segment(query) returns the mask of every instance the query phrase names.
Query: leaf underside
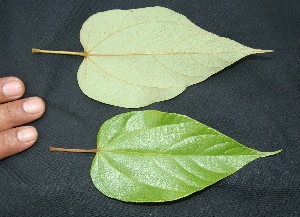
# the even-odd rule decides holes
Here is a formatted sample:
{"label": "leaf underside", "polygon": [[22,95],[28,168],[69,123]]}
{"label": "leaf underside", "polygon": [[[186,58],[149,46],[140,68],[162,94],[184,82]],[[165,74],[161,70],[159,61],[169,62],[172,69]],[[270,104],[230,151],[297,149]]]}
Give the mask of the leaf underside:
{"label": "leaf underside", "polygon": [[142,111],[138,112],[131,112],[118,115],[105,122],[100,129],[97,140],[97,152],[91,167],[91,178],[97,189],[109,197],[130,202],[156,202],[171,201],[184,197],[202,189],[232,174],[248,163],[258,158],[272,155],[279,152],[261,152],[246,147],[215,130],[186,116],[156,111]]}
{"label": "leaf underside", "polygon": [[184,91],[186,87],[200,82],[249,54],[258,53],[263,53],[264,51],[247,47],[227,38],[221,37],[199,28],[184,16],[166,8],[160,7],[145,8],[130,10],[114,10],[98,13],[92,16],[83,24],[80,34],[80,39],[86,55],[78,71],[78,78],[79,86],[86,95],[98,101],[108,104],[122,107],[133,108],[143,107],[152,103],[170,99]]}

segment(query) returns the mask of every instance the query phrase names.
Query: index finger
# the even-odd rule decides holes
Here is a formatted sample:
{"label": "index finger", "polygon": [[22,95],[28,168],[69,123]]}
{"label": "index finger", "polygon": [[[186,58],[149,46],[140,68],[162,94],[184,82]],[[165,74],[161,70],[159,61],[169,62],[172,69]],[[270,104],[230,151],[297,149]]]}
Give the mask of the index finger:
{"label": "index finger", "polygon": [[11,76],[9,77],[0,78],[0,103],[2,103],[12,101],[22,97],[25,91],[25,85],[19,78]]}

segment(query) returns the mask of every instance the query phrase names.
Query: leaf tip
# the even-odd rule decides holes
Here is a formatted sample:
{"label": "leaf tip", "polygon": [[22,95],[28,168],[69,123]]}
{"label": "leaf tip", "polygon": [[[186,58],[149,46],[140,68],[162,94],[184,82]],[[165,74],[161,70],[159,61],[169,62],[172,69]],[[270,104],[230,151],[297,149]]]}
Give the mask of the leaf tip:
{"label": "leaf tip", "polygon": [[283,150],[282,149],[272,152],[263,152],[263,157],[266,157],[278,154],[279,153]]}
{"label": "leaf tip", "polygon": [[265,53],[275,52],[274,51],[274,50],[261,50]]}
{"label": "leaf tip", "polygon": [[274,52],[274,50],[264,50],[258,49],[254,49],[252,50],[253,54],[257,54],[266,53]]}

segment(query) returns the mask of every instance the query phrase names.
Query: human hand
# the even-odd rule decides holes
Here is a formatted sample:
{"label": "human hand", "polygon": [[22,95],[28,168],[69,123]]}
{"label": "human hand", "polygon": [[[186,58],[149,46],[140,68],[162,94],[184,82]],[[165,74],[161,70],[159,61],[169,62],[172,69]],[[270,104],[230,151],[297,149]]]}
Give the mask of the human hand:
{"label": "human hand", "polygon": [[5,77],[0,79],[0,160],[20,152],[32,146],[36,141],[38,137],[37,131],[34,127],[30,126],[20,126],[26,124],[35,120],[39,118],[44,114],[45,110],[45,103],[41,98],[37,97],[32,97],[24,99],[18,99],[24,95],[25,89],[24,83],[19,79],[15,77]]}

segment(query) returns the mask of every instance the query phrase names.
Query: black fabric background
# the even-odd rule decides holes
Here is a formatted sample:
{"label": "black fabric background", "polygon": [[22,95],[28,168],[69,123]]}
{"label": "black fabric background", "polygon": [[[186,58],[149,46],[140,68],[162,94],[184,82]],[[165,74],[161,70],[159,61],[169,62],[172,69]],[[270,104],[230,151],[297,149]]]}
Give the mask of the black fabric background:
{"label": "black fabric background", "polygon": [[[0,77],[12,75],[17,76],[23,80],[26,86],[26,97],[38,95],[46,101],[47,111],[41,119],[31,124],[39,130],[39,140],[32,148],[22,153],[0,161],[0,216],[174,216],[300,216],[300,172],[299,168],[300,158],[300,74],[300,2],[295,0],[245,0],[233,1],[229,0],[157,1],[152,0],[144,1],[77,1],[73,0],[33,1],[2,0],[0,4]],[[171,100],[150,105],[139,110],[152,109],[185,114],[218,130],[249,147],[263,151],[284,150],[278,155],[254,161],[236,173],[206,189],[178,201],[158,204],[142,204],[126,203],[111,199],[98,192],[91,182],[89,170],[93,154],[50,153],[49,146],[92,148],[96,147],[96,137],[99,128],[104,121],[116,115],[131,110],[107,105],[91,100],[82,93],[77,83],[77,70],[82,60],[82,57],[32,54],[31,48],[78,51],[83,51],[79,38],[79,32],[84,21],[94,13],[112,9],[130,9],[157,5],[164,6],[185,15],[198,26],[221,36],[228,37],[251,47],[265,49],[275,49],[273,53],[249,56],[199,84],[191,86],[179,96]]]}

